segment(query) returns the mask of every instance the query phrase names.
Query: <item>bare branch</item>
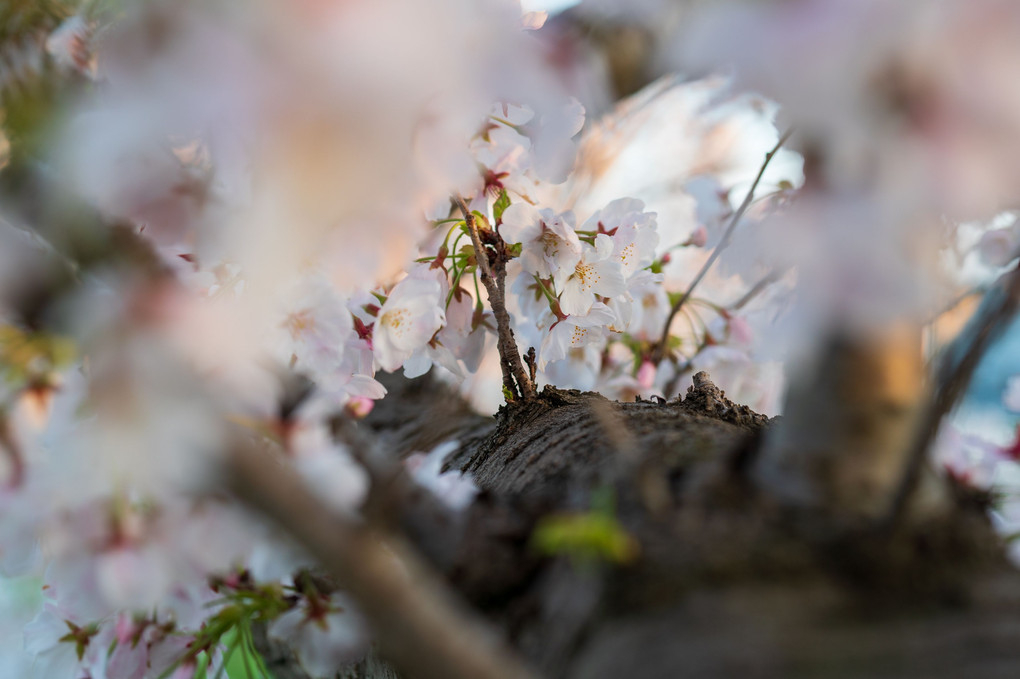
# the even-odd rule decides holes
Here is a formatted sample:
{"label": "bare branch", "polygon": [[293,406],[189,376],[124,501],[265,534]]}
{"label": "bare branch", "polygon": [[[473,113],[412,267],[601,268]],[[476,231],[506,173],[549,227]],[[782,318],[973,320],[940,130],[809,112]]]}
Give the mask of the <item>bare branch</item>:
{"label": "bare branch", "polygon": [[663,333],[652,354],[652,361],[657,364],[665,355],[668,344],[671,324],[676,315],[691,296],[704,277],[727,246],[737,225],[753,201],[755,192],[770,162],[793,133],[791,129],[783,133],[775,145],[766,155],[762,165],[744,200],[732,216],[720,242],[706,261],[684,293],[672,307],[665,323]]}
{"label": "bare branch", "polygon": [[789,271],[789,267],[781,267],[772,270],[761,279],[753,286],[740,298],[729,306],[729,310],[734,311],[739,311],[765,290],[778,281]]}
{"label": "bare branch", "polygon": [[456,197],[456,202],[465,219],[476,255],[477,263],[497,325],[498,343],[504,385],[512,395],[526,400],[533,398],[535,394],[534,385],[524,367],[510,324],[510,319],[505,304],[505,245],[497,234],[493,234],[497,240],[496,260],[490,264],[487,251],[482,244],[475,217],[462,198]]}
{"label": "bare branch", "polygon": [[294,470],[266,452],[241,444],[233,448],[227,460],[228,479],[234,493],[246,503],[277,522],[338,578],[339,583],[348,590],[367,620],[382,652],[401,671],[422,679],[530,679],[531,674],[511,650],[481,621],[455,600],[447,587],[398,544],[360,524],[334,514],[310,492]]}
{"label": "bare branch", "polygon": [[885,524],[887,528],[893,527],[901,519],[918,484],[928,451],[936,436],[943,418],[948,415],[964,394],[974,372],[988,348],[1009,326],[1020,309],[1020,264],[1016,269],[1002,276],[997,285],[987,293],[980,307],[957,338],[947,346],[941,357],[935,379],[935,390],[927,407],[918,432],[909,451],[902,480],[893,498]]}

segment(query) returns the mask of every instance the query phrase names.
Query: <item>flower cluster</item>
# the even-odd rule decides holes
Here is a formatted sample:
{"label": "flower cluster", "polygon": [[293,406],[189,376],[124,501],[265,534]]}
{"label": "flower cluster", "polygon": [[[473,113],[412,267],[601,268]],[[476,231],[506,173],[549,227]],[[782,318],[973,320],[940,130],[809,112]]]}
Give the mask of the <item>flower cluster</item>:
{"label": "flower cluster", "polygon": [[[18,99],[48,88],[17,87],[4,101],[0,180],[14,176],[0,214],[0,569],[41,579],[46,595],[25,635],[33,676],[144,678],[218,671],[259,622],[290,644],[313,675],[330,676],[367,646],[362,620],[343,594],[308,574],[309,558],[217,495],[220,454],[239,432],[290,463],[332,512],[356,516],[370,489],[369,473],[333,433],[336,422],[365,417],[386,393],[381,372],[428,373],[455,383],[477,409],[489,412],[515,394],[503,369],[511,354],[539,384],[592,389],[618,399],[677,395],[697,370],[709,370],[730,397],[772,415],[779,410],[785,360],[832,327],[864,331],[893,317],[920,320],[975,281],[975,259],[996,270],[1020,257],[1020,228],[1014,214],[981,223],[1015,202],[1020,115],[1008,66],[1020,62],[1020,11],[1004,0],[957,3],[814,0],[798,3],[721,3],[691,11],[699,40],[666,40],[691,53],[662,55],[664,63],[733,68],[733,78],[662,79],[614,105],[565,86],[579,69],[540,29],[544,16],[503,0],[211,3],[156,0],[108,17],[94,8],[48,28],[39,54],[65,88],[55,102]],[[477,492],[469,477],[440,471],[448,446],[408,458],[403,470],[455,512],[469,506]],[[951,471],[981,484],[1017,455],[1011,447],[959,436],[942,440]],[[776,99],[793,122],[804,158],[783,148],[776,104],[736,89],[748,85]],[[876,47],[863,59],[855,31],[873,36]]]}

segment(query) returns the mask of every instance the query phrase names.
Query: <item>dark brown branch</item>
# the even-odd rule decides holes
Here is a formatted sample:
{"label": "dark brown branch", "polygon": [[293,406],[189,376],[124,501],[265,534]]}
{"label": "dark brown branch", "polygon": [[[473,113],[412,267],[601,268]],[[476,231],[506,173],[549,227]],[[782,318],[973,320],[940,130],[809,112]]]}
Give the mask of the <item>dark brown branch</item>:
{"label": "dark brown branch", "polygon": [[653,363],[657,363],[664,358],[668,345],[671,325],[676,315],[691,296],[697,287],[723,251],[728,245],[735,229],[753,201],[756,190],[765,172],[771,161],[792,134],[793,130],[789,129],[783,134],[772,149],[767,153],[758,173],[742,203],[732,215],[725,232],[720,242],[706,261],[684,293],[672,307],[665,323],[662,335],[652,354]]}
{"label": "dark brown branch", "polygon": [[924,415],[918,432],[909,451],[902,479],[893,498],[884,526],[890,528],[896,525],[902,517],[917,486],[930,448],[936,437],[944,417],[948,415],[962,397],[981,359],[991,345],[1009,326],[1020,309],[1020,264],[1016,269],[1004,275],[996,286],[988,292],[982,304],[957,338],[947,346],[939,363],[934,392]]}
{"label": "dark brown branch", "polygon": [[510,317],[505,305],[505,245],[497,234],[493,234],[497,240],[498,246],[494,263],[489,261],[488,252],[482,244],[475,217],[462,198],[456,197],[456,202],[466,221],[475,252],[475,256],[483,285],[487,291],[489,303],[497,323],[498,344],[504,385],[515,398],[532,399],[535,395],[534,385],[524,367],[510,324]]}

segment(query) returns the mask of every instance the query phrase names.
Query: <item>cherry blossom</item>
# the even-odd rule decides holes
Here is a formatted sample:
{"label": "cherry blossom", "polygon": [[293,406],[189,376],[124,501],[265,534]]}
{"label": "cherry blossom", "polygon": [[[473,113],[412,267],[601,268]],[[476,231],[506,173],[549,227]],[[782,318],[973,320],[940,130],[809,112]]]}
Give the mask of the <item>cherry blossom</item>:
{"label": "cherry blossom", "polygon": [[521,261],[526,272],[553,279],[558,288],[574,270],[581,258],[582,250],[580,241],[574,229],[574,218],[572,213],[557,214],[547,208],[539,210],[524,202],[514,203],[503,212],[500,233],[508,243],[522,243]]}
{"label": "cherry blossom", "polygon": [[314,677],[331,677],[363,653],[368,643],[364,622],[345,595],[335,594],[322,602],[311,602],[305,606],[296,607],[276,620],[269,629],[269,634],[288,643],[297,655],[300,664]]}
{"label": "cherry blossom", "polygon": [[615,245],[612,239],[604,234],[597,234],[594,246],[583,244],[581,260],[575,265],[573,272],[563,281],[560,301],[562,310],[565,314],[586,315],[595,303],[597,296],[609,298],[623,294],[627,289],[621,262],[614,257]]}
{"label": "cherry blossom", "polygon": [[655,213],[644,212],[644,203],[638,199],[622,198],[613,201],[587,219],[581,228],[581,230],[612,235],[614,247],[613,256],[620,262],[625,278],[629,278],[638,271],[652,264],[658,242]]}
{"label": "cherry blossom", "polygon": [[431,492],[449,508],[458,511],[465,509],[472,502],[479,491],[470,475],[453,470],[443,472],[442,467],[447,457],[457,449],[457,442],[453,441],[438,446],[428,453],[414,453],[405,459],[404,464],[414,481]]}
{"label": "cherry blossom", "polygon": [[571,315],[553,325],[549,333],[543,342],[539,355],[539,364],[543,369],[548,362],[564,359],[570,349],[582,347],[595,343],[600,343],[604,340],[608,325],[615,321],[616,316],[604,303],[593,302],[586,315]]}
{"label": "cherry blossom", "polygon": [[[75,14],[37,42],[61,75],[88,82],[60,102],[51,145],[33,162],[83,203],[74,230],[62,233],[45,191],[5,196],[0,214],[0,567],[44,579],[45,601],[24,634],[34,677],[184,677],[198,671],[191,645],[219,609],[209,583],[258,581],[288,593],[269,632],[289,643],[310,673],[330,677],[368,648],[368,628],[343,594],[299,591],[296,575],[312,559],[267,527],[253,522],[219,494],[221,452],[240,434],[293,467],[329,511],[355,521],[369,490],[369,472],[333,434],[333,423],[365,416],[386,392],[375,370],[434,375],[455,385],[473,406],[491,413],[504,402],[495,312],[484,264],[506,268],[505,299],[519,354],[538,348],[536,383],[598,391],[610,397],[675,396],[704,368],[732,399],[770,415],[781,411],[785,366],[832,327],[860,332],[903,317],[919,323],[975,282],[972,268],[1002,269],[1020,254],[1020,229],[1012,212],[1020,182],[1020,98],[1013,83],[1020,59],[1020,10],[1006,0],[953,3],[816,0],[780,3],[718,2],[696,6],[656,62],[719,72],[696,80],[667,76],[612,105],[570,87],[583,61],[541,49],[543,12],[523,13],[515,2],[389,0],[377,3],[184,3],[156,0],[103,20]],[[1015,466],[1018,446],[947,428],[938,442],[937,458],[952,475],[983,488],[996,488]],[[469,506],[478,491],[468,475],[439,471],[454,443],[406,458],[408,475],[456,512]],[[599,1],[597,9],[653,22],[658,1],[625,8]],[[767,168],[761,158],[781,135],[777,120],[793,122],[792,150],[779,149]],[[0,130],[0,170],[17,161],[20,137]],[[1011,377],[1002,405],[1020,411],[1020,385]],[[73,261],[78,251],[98,253],[99,265]],[[1005,527],[1017,509],[1001,506],[994,516]],[[675,22],[662,21],[651,33],[666,36]],[[219,662],[215,639],[204,651]]]}
{"label": "cherry blossom", "polygon": [[988,230],[982,236],[978,245],[978,250],[983,261],[990,266],[997,267],[1003,267],[1020,255],[1020,225],[1015,223],[1008,227]]}
{"label": "cherry blossom", "polygon": [[396,285],[390,292],[378,312],[372,337],[376,360],[381,368],[388,371],[396,370],[417,350],[425,346],[445,322],[445,312],[441,305],[443,291],[440,283],[433,278],[408,277]]}

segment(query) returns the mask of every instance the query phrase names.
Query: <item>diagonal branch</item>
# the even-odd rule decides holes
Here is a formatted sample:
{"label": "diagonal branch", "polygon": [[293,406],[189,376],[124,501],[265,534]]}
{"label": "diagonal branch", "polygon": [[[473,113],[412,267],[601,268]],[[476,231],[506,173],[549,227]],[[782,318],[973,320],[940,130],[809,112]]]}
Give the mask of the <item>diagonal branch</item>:
{"label": "diagonal branch", "polygon": [[901,519],[918,484],[928,451],[936,437],[942,420],[962,398],[975,370],[989,347],[1010,326],[1020,309],[1020,264],[1015,269],[1002,276],[997,285],[988,292],[983,302],[961,333],[945,350],[939,362],[935,379],[935,389],[922,420],[920,428],[910,448],[903,476],[894,496],[885,523],[885,528],[891,528]]}
{"label": "diagonal branch", "polygon": [[278,523],[301,544],[348,590],[365,616],[384,656],[406,675],[426,679],[531,679],[532,674],[488,626],[455,600],[445,585],[394,541],[387,539],[358,522],[338,516],[311,494],[297,472],[268,453],[241,442],[231,450],[226,462],[230,488],[241,500]]}
{"label": "diagonal branch", "polygon": [[506,263],[505,246],[498,234],[494,234],[497,239],[496,257],[493,262],[489,261],[488,252],[482,243],[475,217],[461,197],[455,197],[456,202],[465,219],[476,255],[477,263],[497,325],[498,343],[504,385],[511,395],[528,400],[535,396],[535,387],[524,366],[510,324],[510,319],[505,303],[505,267]]}
{"label": "diagonal branch", "polygon": [[774,157],[793,133],[792,127],[781,135],[774,147],[767,153],[758,173],[740,206],[732,215],[725,232],[720,242],[706,261],[684,293],[672,307],[668,316],[660,339],[652,353],[652,363],[657,363],[665,357],[666,349],[668,345],[671,325],[676,315],[689,299],[697,287],[729,243],[735,229],[753,201],[756,190],[767,168]]}
{"label": "diagonal branch", "polygon": [[733,311],[738,311],[742,309],[764,291],[771,286],[782,279],[790,269],[787,267],[779,267],[771,271],[761,279],[739,299],[733,303],[729,305],[728,310]]}

